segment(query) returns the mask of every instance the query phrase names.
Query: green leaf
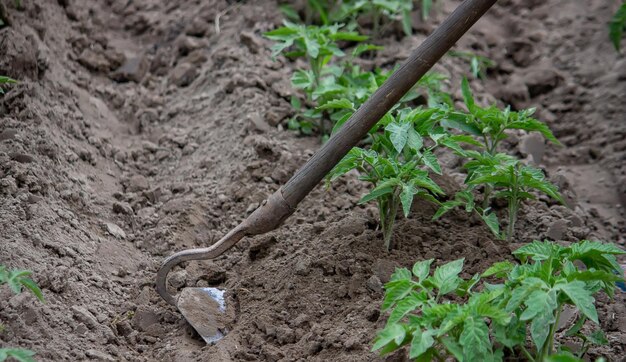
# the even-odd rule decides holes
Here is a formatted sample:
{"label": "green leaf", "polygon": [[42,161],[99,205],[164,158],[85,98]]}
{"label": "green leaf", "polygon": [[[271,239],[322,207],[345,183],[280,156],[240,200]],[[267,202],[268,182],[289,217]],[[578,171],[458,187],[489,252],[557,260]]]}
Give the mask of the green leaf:
{"label": "green leaf", "polygon": [[402,191],[400,195],[400,199],[402,206],[403,212],[405,217],[409,217],[408,216],[410,212],[413,201],[414,196],[418,191],[413,185],[409,184],[403,184]]}
{"label": "green leaf", "polygon": [[396,268],[390,279],[390,281],[406,280],[411,281],[412,277],[411,271],[410,271],[406,268]]}
{"label": "green leaf", "polygon": [[436,334],[434,330],[428,330],[422,331],[418,329],[413,332],[413,337],[411,342],[409,354],[409,358],[413,359],[418,357],[425,353],[428,349],[434,345],[433,335]]}
{"label": "green leaf", "polygon": [[395,281],[391,281],[385,284],[385,295],[381,309],[383,312],[387,310],[393,306],[396,302],[402,299],[406,296],[412,291],[413,285],[410,280],[399,280]]}
{"label": "green leaf", "polygon": [[489,329],[482,318],[470,317],[465,320],[461,334],[459,338],[459,342],[463,348],[463,352],[464,360],[471,361],[481,361],[491,354],[491,343],[489,337]]}
{"label": "green leaf", "polygon": [[409,148],[415,151],[419,151],[423,146],[423,139],[419,134],[414,128],[409,128],[407,136],[407,144]]}
{"label": "green leaf", "polygon": [[546,260],[552,257],[557,257],[563,248],[555,244],[545,240],[544,242],[535,240],[531,243],[526,245],[519,248],[512,253],[514,255],[519,259],[523,261],[529,257],[536,261]]}
{"label": "green leaf", "polygon": [[420,295],[412,291],[409,295],[399,301],[394,309],[391,313],[387,322],[387,324],[394,324],[398,322],[406,315],[421,306],[424,302]]}
{"label": "green leaf", "polygon": [[285,17],[292,21],[300,22],[301,20],[296,10],[291,6],[287,4],[284,4],[279,6],[279,10],[282,12]]}
{"label": "green leaf", "polygon": [[577,280],[563,284],[558,284],[554,287],[562,291],[566,294],[576,307],[578,307],[585,316],[597,324],[599,324],[597,312],[594,305],[594,299],[590,291],[585,288],[585,282]]}
{"label": "green leaf", "polygon": [[578,319],[574,325],[568,330],[565,332],[565,336],[572,336],[576,335],[580,331],[584,324],[586,320],[587,319],[583,316],[584,317],[578,318]]}
{"label": "green leaf", "polygon": [[413,275],[419,280],[417,281],[422,281],[428,277],[431,265],[434,260],[433,258],[425,260],[416,262],[413,267],[412,270]]}
{"label": "green leaf", "polygon": [[341,98],[339,99],[335,99],[325,103],[322,105],[316,108],[316,109],[320,110],[333,109],[345,109],[354,110],[354,104],[349,100],[345,98]]}
{"label": "green leaf", "polygon": [[520,320],[525,321],[530,320],[543,313],[551,313],[557,306],[556,293],[553,289],[547,292],[543,290],[534,290],[528,297],[524,302],[526,308],[520,316]]}
{"label": "green leaf", "polygon": [[359,33],[353,32],[337,32],[337,33],[330,36],[331,39],[336,40],[341,40],[358,42],[367,40],[368,36],[357,34]]}
{"label": "green leaf", "polygon": [[[447,118],[441,121],[441,125],[445,127],[450,128],[457,129],[466,132],[475,136],[482,136],[482,132],[480,128],[473,124],[468,122],[468,118],[472,117],[462,113],[457,113],[453,112],[449,114]],[[478,147],[483,145],[475,141],[475,143],[470,143],[473,144],[478,143]]]}
{"label": "green leaf", "polygon": [[481,274],[481,277],[486,277],[490,276],[495,275],[498,277],[504,277],[513,267],[515,265],[508,261],[503,261],[501,262],[497,262],[495,263]]}
{"label": "green leaf", "polygon": [[423,153],[423,158],[424,164],[434,171],[436,173],[440,175],[442,174],[441,166],[439,164],[436,156],[429,150],[425,150]]}
{"label": "green leaf", "polygon": [[524,345],[526,338],[526,326],[524,322],[519,320],[514,313],[510,321],[507,325],[495,324],[493,327],[494,331],[494,335],[497,341],[508,348],[512,348],[518,345]]}
{"label": "green leaf", "polygon": [[465,258],[461,258],[438,267],[435,269],[432,280],[436,287],[439,289],[438,294],[443,295],[455,290],[460,282],[458,275],[462,270],[464,259]]}
{"label": "green leaf", "polygon": [[464,101],[468,109],[472,114],[476,108],[474,99],[471,92],[468,81],[466,77],[464,77],[462,81],[461,88]]}
{"label": "green leaf", "polygon": [[440,338],[442,344],[446,347],[447,351],[459,361],[463,361],[463,350],[461,346],[452,338],[447,336],[443,336],[445,337]]}
{"label": "green leaf", "polygon": [[395,186],[391,186],[383,184],[382,184],[377,187],[372,190],[372,191],[361,198],[358,203],[363,204],[368,202],[372,200],[380,198],[382,196],[393,193],[394,191]]}
{"label": "green leaf", "polygon": [[585,361],[575,356],[569,352],[563,351],[558,351],[560,352],[550,355],[546,356],[544,360],[546,362],[580,362]]}
{"label": "green leaf", "polygon": [[385,48],[383,46],[373,45],[374,44],[360,43],[362,44],[358,44],[352,52],[352,57],[357,57],[364,53],[364,52],[371,51],[381,50]]}
{"label": "green leaf", "polygon": [[291,79],[292,84],[295,88],[306,89],[311,88],[314,83],[314,74],[310,71],[297,70],[293,75]]}
{"label": "green leaf", "polygon": [[35,362],[35,358],[31,358],[35,355],[35,352],[29,350],[17,348],[0,348],[0,361],[4,361],[10,357],[14,358],[17,362]]}
{"label": "green leaf", "polygon": [[531,323],[530,329],[531,331],[531,336],[538,350],[540,350],[546,342],[547,337],[548,337],[551,324],[556,323],[555,318],[552,311],[542,311],[535,316]]}
{"label": "green leaf", "polygon": [[408,123],[404,123],[400,124],[396,123],[389,123],[385,128],[386,131],[390,133],[390,139],[395,149],[399,153],[401,153],[408,140],[408,132],[411,125]]}
{"label": "green leaf", "polygon": [[44,299],[43,294],[41,290],[37,284],[32,280],[28,278],[24,278],[20,280],[20,284],[21,284],[32,292],[40,301],[44,302]]}
{"label": "green leaf", "polygon": [[626,3],[623,3],[618,9],[611,20],[609,24],[609,37],[613,45],[618,52],[620,52],[620,48],[623,31],[626,26]]}
{"label": "green leaf", "polygon": [[499,238],[501,237],[500,232],[500,227],[499,222],[497,216],[494,212],[489,212],[486,210],[481,214],[480,215],[482,219],[494,235]]}
{"label": "green leaf", "polygon": [[592,343],[596,345],[608,345],[608,341],[606,337],[606,336],[602,330],[596,330],[589,335],[585,335],[586,339]]}
{"label": "green leaf", "polygon": [[540,133],[547,139],[555,144],[560,145],[560,143],[553,134],[547,125],[540,121],[532,118],[527,118],[515,121],[506,124],[508,129],[520,129],[528,131],[536,131]]}
{"label": "green leaf", "polygon": [[452,201],[447,201],[441,204],[439,209],[437,210],[432,219],[433,220],[435,220],[439,218],[446,213],[454,208],[462,205],[462,202],[454,200],[450,200]]}
{"label": "green leaf", "polygon": [[533,277],[524,280],[524,282],[513,290],[510,298],[505,309],[509,312],[511,312],[518,308],[528,297],[532,293],[536,290],[540,289],[545,283],[540,279]]}
{"label": "green leaf", "polygon": [[406,335],[406,331],[401,325],[395,324],[389,324],[386,328],[379,332],[376,338],[373,346],[371,351],[375,351],[390,343],[391,342],[395,342],[398,346],[402,343]]}

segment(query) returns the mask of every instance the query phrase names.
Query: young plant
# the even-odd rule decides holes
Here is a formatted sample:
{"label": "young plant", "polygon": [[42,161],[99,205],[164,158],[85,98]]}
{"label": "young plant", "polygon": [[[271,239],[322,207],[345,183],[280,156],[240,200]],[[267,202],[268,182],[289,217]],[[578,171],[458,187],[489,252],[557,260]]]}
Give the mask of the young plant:
{"label": "young plant", "polygon": [[616,51],[620,52],[621,42],[623,33],[626,28],[626,1],[617,10],[609,24],[609,35],[610,39],[616,50]]}
{"label": "young plant", "polygon": [[17,81],[9,77],[4,76],[0,76],[0,95],[4,94],[4,90],[2,87],[3,84],[13,84],[17,83]]}
{"label": "young plant", "polygon": [[451,56],[461,58],[467,60],[470,64],[470,72],[475,78],[486,79],[486,72],[489,68],[493,68],[496,64],[490,59],[486,57],[482,56],[476,54],[471,52],[455,51],[450,51],[448,54]]}
{"label": "young plant", "polygon": [[[337,11],[336,7],[341,2],[329,0],[308,0],[305,2],[304,15],[304,24],[315,24],[328,25],[337,19],[331,19],[333,14]],[[289,4],[284,4],[279,6],[279,8],[285,17],[290,20],[296,22],[303,22],[303,21],[297,11]]]}
{"label": "young plant", "polygon": [[[15,294],[20,294],[24,288],[30,290],[40,301],[44,301],[43,295],[39,287],[33,280],[28,277],[33,273],[27,270],[7,270],[5,266],[0,265],[0,286],[7,283],[9,287]],[[35,355],[35,352],[29,350],[18,348],[0,348],[0,362],[4,361],[9,358],[13,358],[20,362],[34,362],[35,360],[31,357]]]}
{"label": "young plant", "polygon": [[[331,26],[304,26],[285,21],[285,26],[266,33],[265,37],[279,42],[272,47],[273,56],[283,53],[286,57],[303,57],[307,59],[308,69],[296,71],[292,77],[292,84],[295,88],[302,89],[307,96],[307,102],[315,104],[320,93],[329,92],[338,89],[334,85],[334,80],[338,76],[337,72],[341,72],[340,68],[328,66],[333,57],[341,57],[346,54],[339,48],[338,41],[345,41],[360,42],[368,38],[351,31],[340,31],[341,25],[336,24]],[[301,114],[305,119],[302,124],[295,117],[289,124],[290,128],[298,127],[302,129],[305,134],[311,132],[316,121],[321,134],[325,134],[324,123],[320,113],[312,109]],[[291,102],[298,110],[300,105],[296,101]]]}
{"label": "young plant", "polygon": [[[328,175],[328,183],[351,170],[357,170],[360,174],[360,179],[371,184],[371,191],[360,199],[360,204],[375,200],[378,206],[385,247],[389,250],[391,246],[392,231],[398,209],[401,207],[404,215],[408,216],[415,196],[438,204],[435,197],[444,195],[443,191],[429,176],[430,171],[441,175],[441,168],[433,151],[437,146],[456,144],[455,136],[448,135],[438,124],[441,116],[437,109],[402,109],[395,117],[388,113],[371,132],[372,144],[370,149],[354,148],[348,154]],[[377,132],[380,127],[384,132]]]}
{"label": "young plant", "polygon": [[355,19],[362,15],[366,15],[370,16],[373,23],[373,28],[372,33],[374,38],[379,38],[383,24],[383,18],[387,18],[389,22],[401,19],[402,26],[404,33],[409,37],[412,33],[412,29],[410,13],[413,9],[413,0],[378,0],[370,1],[358,0],[356,1],[349,1],[343,2],[339,14],[342,19],[346,19],[350,18]]}
{"label": "young plant", "polygon": [[[433,259],[417,262],[410,272],[407,268],[397,269],[386,286],[382,312],[391,311],[385,328],[379,332],[374,341],[373,350],[380,350],[383,355],[408,345],[410,359],[420,361],[455,359],[461,361],[502,361],[505,357],[518,358],[522,356],[530,361],[581,361],[590,344],[602,344],[607,340],[599,329],[587,335],[580,332],[587,319],[599,326],[594,295],[602,290],[612,298],[616,283],[623,273],[614,256],[626,253],[612,244],[584,240],[565,247],[554,243],[535,241],[513,252],[521,263],[517,264],[507,261],[496,263],[484,272],[466,280],[459,277],[463,264],[463,258],[437,267],[430,275]],[[583,342],[578,355],[555,343],[555,334],[561,311],[566,304],[580,311],[577,319],[567,334],[580,336]],[[487,277],[504,281],[496,285],[480,280]],[[531,339],[532,345],[526,343]]]}
{"label": "young plant", "polygon": [[[480,151],[456,151],[459,155],[470,159],[463,167],[468,170],[465,194],[443,204],[441,209],[435,214],[435,219],[455,207],[465,205],[466,210],[471,211],[473,207],[496,235],[511,240],[518,211],[522,200],[535,198],[530,191],[539,191],[563,203],[556,187],[547,181],[541,170],[522,165],[516,158],[498,152],[499,143],[508,137],[506,130],[516,129],[539,132],[547,139],[556,144],[560,144],[546,125],[532,117],[535,109],[530,109],[514,112],[508,108],[501,110],[495,106],[483,108],[476,105],[467,80],[464,78],[462,82],[462,92],[465,104],[469,112],[448,111],[442,125],[464,131],[474,138],[474,142],[467,141],[480,149]],[[508,226],[506,233],[500,234],[497,218],[489,206],[493,198],[502,198],[508,201]],[[483,200],[480,207],[476,207],[473,198],[470,203],[464,200],[478,185],[483,187]]]}

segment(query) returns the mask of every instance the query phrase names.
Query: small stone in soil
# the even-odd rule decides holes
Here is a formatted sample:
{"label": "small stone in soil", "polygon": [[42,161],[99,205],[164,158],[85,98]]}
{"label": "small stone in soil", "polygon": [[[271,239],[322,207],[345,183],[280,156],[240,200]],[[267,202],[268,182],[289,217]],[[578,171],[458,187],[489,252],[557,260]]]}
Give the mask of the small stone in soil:
{"label": "small stone in soil", "polygon": [[105,223],[106,231],[113,236],[119,239],[123,239],[127,238],[125,233],[120,227],[115,224],[111,223]]}

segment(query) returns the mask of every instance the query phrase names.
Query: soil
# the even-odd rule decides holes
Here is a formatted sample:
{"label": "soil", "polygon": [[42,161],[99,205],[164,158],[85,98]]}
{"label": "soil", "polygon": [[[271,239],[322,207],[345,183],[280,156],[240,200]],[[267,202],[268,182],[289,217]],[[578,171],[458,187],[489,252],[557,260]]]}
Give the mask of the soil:
{"label": "soil", "polygon": [[[518,108],[537,106],[537,116],[548,123],[564,146],[556,147],[520,133],[505,145],[510,151],[539,164],[561,188],[569,204],[562,206],[543,198],[523,206],[514,245],[497,241],[478,220],[456,211],[433,223],[434,206],[418,201],[408,219],[398,219],[393,252],[384,252],[374,206],[356,204],[366,188],[353,177],[344,177],[327,190],[320,184],[279,230],[243,241],[214,261],[187,263],[170,274],[171,288],[216,286],[227,290],[237,315],[229,334],[217,344],[208,347],[174,308],[163,302],[154,289],[155,273],[163,258],[178,250],[210,245],[253,211],[263,199],[281,186],[320,146],[316,137],[302,137],[283,129],[290,114],[290,75],[296,65],[282,58],[273,61],[262,33],[276,27],[282,20],[275,1],[248,2],[161,0],[23,0],[19,10],[13,0],[0,0],[10,18],[0,32],[0,73],[21,81],[0,98],[0,263],[13,268],[31,269],[47,300],[44,305],[26,292],[14,297],[7,288],[0,289],[0,318],[6,329],[0,336],[0,346],[21,346],[36,351],[38,360],[219,361],[384,361],[370,350],[373,337],[386,320],[379,312],[383,285],[397,266],[409,266],[419,259],[434,258],[437,264],[465,256],[465,277],[505,258],[522,243],[547,238],[568,242],[587,237],[624,244],[626,192],[626,58],[617,54],[609,43],[606,24],[619,1],[545,1],[501,0],[459,43],[455,49],[474,51],[497,62],[485,79],[470,82],[481,103],[500,102]],[[602,295],[598,301],[601,324],[608,333],[609,346],[591,349],[589,356],[620,360],[626,355],[626,297],[619,292],[613,301]],[[404,59],[457,4],[452,0],[438,2],[439,8],[427,23],[415,21],[416,35],[402,38],[394,28],[379,42],[387,47],[368,63],[388,67]],[[435,69],[450,76],[449,86],[459,101],[460,76],[469,72],[469,65],[460,58],[444,57]],[[444,153],[446,190],[459,188],[459,160]],[[400,352],[385,360],[403,361]]]}

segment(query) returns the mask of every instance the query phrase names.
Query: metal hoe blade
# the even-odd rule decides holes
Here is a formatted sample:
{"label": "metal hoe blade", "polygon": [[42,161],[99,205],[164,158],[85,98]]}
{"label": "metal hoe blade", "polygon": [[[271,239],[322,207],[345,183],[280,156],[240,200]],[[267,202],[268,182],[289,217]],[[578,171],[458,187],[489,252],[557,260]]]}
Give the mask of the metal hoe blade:
{"label": "metal hoe blade", "polygon": [[179,310],[190,324],[208,344],[212,344],[223,338],[227,332],[226,302],[224,297],[225,291],[215,288],[184,288],[180,294],[177,305]]}

